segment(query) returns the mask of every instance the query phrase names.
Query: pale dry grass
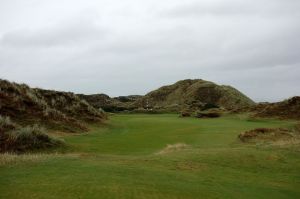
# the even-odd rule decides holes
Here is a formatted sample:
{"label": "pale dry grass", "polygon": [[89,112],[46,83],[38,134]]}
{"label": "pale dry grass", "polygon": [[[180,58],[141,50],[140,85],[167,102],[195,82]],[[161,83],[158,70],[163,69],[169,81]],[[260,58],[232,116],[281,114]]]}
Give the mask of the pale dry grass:
{"label": "pale dry grass", "polygon": [[11,153],[2,153],[4,154],[0,154],[0,166],[8,165],[12,165],[20,163],[28,162],[29,163],[40,162],[56,155],[54,154],[49,155],[45,154],[25,154],[19,155]]}
{"label": "pale dry grass", "polygon": [[295,146],[299,145],[300,147],[300,137],[293,137],[293,138],[282,140],[278,140],[272,143],[272,145],[282,147],[286,147]]}
{"label": "pale dry grass", "polygon": [[184,143],[177,143],[175,144],[169,144],[164,148],[160,151],[155,154],[157,154],[162,155],[160,154],[165,154],[174,152],[183,150],[188,148],[190,146]]}
{"label": "pale dry grass", "polygon": [[67,158],[81,158],[87,156],[87,154],[81,153],[70,153],[66,154],[56,153],[47,154],[43,153],[28,153],[24,154],[6,153],[0,153],[0,168],[1,166],[14,165],[24,163],[37,163],[42,162],[48,160],[52,158],[62,158],[60,157]]}
{"label": "pale dry grass", "polygon": [[63,138],[67,136],[82,135],[82,133],[72,133],[61,131],[51,131],[49,132],[48,133],[48,134],[54,137],[59,138]]}

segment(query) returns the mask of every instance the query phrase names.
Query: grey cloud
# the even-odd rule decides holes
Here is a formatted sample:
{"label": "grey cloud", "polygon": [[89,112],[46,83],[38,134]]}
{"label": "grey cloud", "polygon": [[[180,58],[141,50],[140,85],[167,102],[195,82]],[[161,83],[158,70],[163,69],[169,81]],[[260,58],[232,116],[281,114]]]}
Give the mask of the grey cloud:
{"label": "grey cloud", "polygon": [[167,12],[162,14],[163,16],[178,17],[184,17],[207,16],[220,16],[222,17],[227,16],[240,17],[237,15],[250,16],[260,16],[279,17],[286,16],[291,17],[291,16],[295,17],[299,16],[299,10],[300,2],[296,0],[288,0],[284,1],[280,0],[261,0],[257,3],[253,1],[231,0],[225,0],[227,1],[219,0],[213,0],[211,1],[194,1],[186,5],[182,6],[175,7]]}
{"label": "grey cloud", "polygon": [[[298,55],[300,48],[300,28],[298,14],[299,2],[291,0],[284,1],[276,0],[249,1],[241,0],[217,1],[213,0],[199,1],[181,1],[177,0],[163,1],[142,1],[132,0],[126,2],[115,0],[102,2],[89,1],[88,5],[94,13],[86,17],[86,12],[81,12],[81,6],[86,8],[86,4],[80,1],[74,1],[71,13],[57,13],[55,23],[39,25],[29,21],[31,13],[27,13],[25,23],[34,25],[27,27],[22,26],[23,21],[18,18],[13,21],[17,28],[10,28],[0,19],[0,24],[6,25],[0,32],[0,77],[15,81],[28,83],[33,86],[84,93],[96,93],[103,92],[113,96],[132,94],[143,94],[162,85],[172,83],[185,78],[202,78],[222,84],[231,84],[258,101],[277,100],[300,94],[299,87],[295,86],[300,84],[300,59]],[[52,16],[44,4],[40,2],[47,14],[39,14],[46,19]],[[66,0],[64,4],[68,5],[73,2]],[[53,4],[59,5],[59,1],[55,0]]]}
{"label": "grey cloud", "polygon": [[99,40],[103,40],[109,31],[108,30],[98,26],[89,21],[81,21],[71,24],[60,24],[57,26],[51,27],[47,27],[43,29],[39,30],[30,30],[24,29],[16,30],[9,32],[5,33],[0,40],[0,44],[4,46],[25,47],[48,47],[63,46],[67,45],[76,46],[76,45],[88,42],[94,42]]}

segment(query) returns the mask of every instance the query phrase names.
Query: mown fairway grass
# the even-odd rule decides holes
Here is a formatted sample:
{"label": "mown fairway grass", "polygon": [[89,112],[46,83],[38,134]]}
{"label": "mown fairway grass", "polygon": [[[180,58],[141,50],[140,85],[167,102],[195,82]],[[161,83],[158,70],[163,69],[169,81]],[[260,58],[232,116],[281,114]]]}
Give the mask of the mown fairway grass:
{"label": "mown fairway grass", "polygon": [[[299,147],[280,148],[275,146],[242,144],[237,139],[237,135],[242,131],[259,127],[291,127],[295,123],[291,121],[261,120],[250,121],[236,115],[213,119],[180,118],[176,115],[146,115],[138,114],[136,115],[114,115],[105,127],[93,127],[89,134],[81,135],[66,136],[65,140],[69,145],[68,149],[64,149],[63,153],[42,155],[25,155],[18,157],[8,157],[0,156],[0,198],[54,198],[98,198],[111,199],[134,198],[138,199],[151,198],[244,198],[300,198],[300,156]],[[167,144],[186,143],[186,148],[161,153]]]}

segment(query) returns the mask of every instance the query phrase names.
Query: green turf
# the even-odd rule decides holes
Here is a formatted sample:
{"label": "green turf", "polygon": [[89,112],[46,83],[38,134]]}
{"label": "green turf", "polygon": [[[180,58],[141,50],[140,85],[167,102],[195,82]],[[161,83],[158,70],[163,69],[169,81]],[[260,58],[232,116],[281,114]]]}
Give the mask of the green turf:
{"label": "green turf", "polygon": [[[265,145],[249,145],[240,143],[237,139],[237,135],[242,131],[259,127],[291,127],[295,123],[291,121],[261,120],[247,120],[237,116],[227,116],[216,119],[179,118],[175,115],[135,115],[114,115],[106,127],[92,127],[92,131],[85,135],[77,135],[64,137],[70,148],[64,150],[64,155],[49,155],[41,160],[29,161],[25,160],[0,166],[0,198],[98,198],[111,199],[134,198],[138,199],[151,198],[160,198],[164,199],[173,198],[272,198],[300,198],[300,154],[298,148],[282,148]],[[188,145],[187,149],[161,154],[156,154],[168,144],[175,144],[184,143]]]}

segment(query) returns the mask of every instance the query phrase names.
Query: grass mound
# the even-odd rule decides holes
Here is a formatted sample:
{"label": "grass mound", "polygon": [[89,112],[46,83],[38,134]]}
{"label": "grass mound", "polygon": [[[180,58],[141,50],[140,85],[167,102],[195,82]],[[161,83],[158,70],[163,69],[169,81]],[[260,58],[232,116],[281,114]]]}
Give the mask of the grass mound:
{"label": "grass mound", "polygon": [[255,116],[258,117],[274,117],[284,119],[300,119],[300,96],[296,96],[289,99],[285,100],[281,102],[273,103],[265,103],[259,104],[255,107],[254,108]]}
{"label": "grass mound", "polygon": [[101,108],[106,111],[111,112],[149,113],[177,113],[187,108],[193,111],[200,110],[204,110],[214,108],[220,108],[222,107],[228,110],[244,109],[252,106],[256,104],[252,100],[236,89],[230,86],[220,85],[215,84],[215,83],[199,79],[188,79],[179,81],[174,84],[161,87],[160,88],[150,92],[144,96],[133,95],[127,96],[123,96],[112,98],[104,94],[85,95],[81,94],[77,95],[81,98],[85,100],[96,108]]}
{"label": "grass mound", "polygon": [[223,107],[228,110],[230,110],[252,106],[255,104],[252,100],[236,89],[230,86],[218,85],[212,82],[207,81],[199,79],[192,80],[188,79],[186,80],[178,81],[177,83],[159,88],[138,99],[134,102],[135,106],[163,110],[166,112],[178,112],[183,109],[188,107],[190,109],[198,110]]}
{"label": "grass mound", "polygon": [[195,113],[195,117],[198,118],[214,118],[221,117],[222,113],[220,111],[216,110],[209,110],[205,111],[198,111]]}
{"label": "grass mound", "polygon": [[64,144],[62,140],[51,137],[45,133],[45,129],[37,125],[24,127],[19,127],[10,120],[9,117],[4,117],[0,116],[0,153],[7,152],[15,152],[19,153],[32,150],[41,149],[45,149],[60,146]]}
{"label": "grass mound", "polygon": [[294,137],[294,135],[292,131],[284,128],[258,128],[244,132],[238,135],[239,139],[243,142],[249,142],[257,140],[273,141],[290,139]]}
{"label": "grass mound", "polygon": [[85,101],[80,99],[77,95],[69,92],[62,92],[32,88],[24,84],[19,84],[0,79],[0,111],[2,115],[10,116],[14,121],[23,125],[27,125],[40,124],[46,127],[70,132],[88,131],[87,124],[89,122],[100,122],[107,118],[106,114],[102,111],[93,107]]}

